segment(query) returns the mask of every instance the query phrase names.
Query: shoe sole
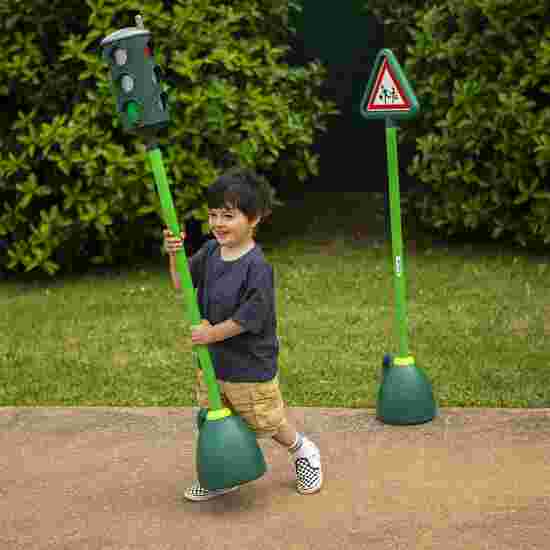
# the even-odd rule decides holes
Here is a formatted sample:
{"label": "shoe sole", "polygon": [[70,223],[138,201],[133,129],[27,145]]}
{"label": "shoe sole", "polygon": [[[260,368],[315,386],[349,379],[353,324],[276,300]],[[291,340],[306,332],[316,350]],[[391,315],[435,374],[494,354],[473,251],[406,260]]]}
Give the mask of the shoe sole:
{"label": "shoe sole", "polygon": [[216,498],[235,491],[241,487],[237,486],[239,487],[234,487],[215,494],[206,495],[202,496],[191,495],[184,492],[184,498],[191,501],[204,501]]}
{"label": "shoe sole", "polygon": [[[320,478],[319,485],[313,488],[309,489],[301,489],[297,488],[298,493],[304,495],[313,494],[320,491],[322,487],[323,483],[323,472],[321,467],[320,472]],[[292,460],[295,465],[295,457],[293,456]]]}
{"label": "shoe sole", "polygon": [[323,475],[321,470],[320,477],[320,482],[318,486],[314,488],[305,490],[302,490],[298,489],[298,492],[303,495],[313,494],[320,491],[322,487],[323,483]]}

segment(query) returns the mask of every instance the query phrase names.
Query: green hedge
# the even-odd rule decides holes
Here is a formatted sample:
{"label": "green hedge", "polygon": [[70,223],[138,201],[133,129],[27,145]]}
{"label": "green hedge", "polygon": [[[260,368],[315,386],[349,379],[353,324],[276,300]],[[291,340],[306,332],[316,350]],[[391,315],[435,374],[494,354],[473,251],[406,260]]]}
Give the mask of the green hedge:
{"label": "green hedge", "polygon": [[134,25],[134,17],[139,11],[155,40],[157,58],[166,75],[172,114],[171,126],[162,143],[179,221],[193,217],[206,225],[205,187],[226,168],[237,161],[273,178],[302,182],[318,171],[318,158],[309,151],[318,131],[326,131],[327,118],[338,113],[333,103],[320,99],[320,89],[327,71],[316,62],[304,67],[289,67],[284,61],[289,39],[289,1],[235,0],[230,3],[213,0],[185,0],[142,2],[123,0],[12,0],[0,6],[0,41],[4,55],[0,63],[0,99],[11,107],[2,111],[0,162],[0,270],[25,271],[40,270],[51,275],[77,262],[110,263],[129,258],[148,240],[161,237],[160,206],[141,140],[122,133],[108,85],[108,68],[100,59],[99,42],[116,29]]}
{"label": "green hedge", "polygon": [[369,0],[364,9],[374,14],[385,23],[386,44],[399,58],[421,104],[421,117],[405,125],[401,138],[416,141],[416,153],[408,172],[426,187],[427,193],[418,197],[409,205],[425,225],[443,232],[448,236],[455,234],[483,233],[495,239],[512,240],[524,247],[538,247],[550,243],[550,182],[548,174],[550,162],[550,8],[547,2],[536,0],[467,0],[387,2],[383,0]]}

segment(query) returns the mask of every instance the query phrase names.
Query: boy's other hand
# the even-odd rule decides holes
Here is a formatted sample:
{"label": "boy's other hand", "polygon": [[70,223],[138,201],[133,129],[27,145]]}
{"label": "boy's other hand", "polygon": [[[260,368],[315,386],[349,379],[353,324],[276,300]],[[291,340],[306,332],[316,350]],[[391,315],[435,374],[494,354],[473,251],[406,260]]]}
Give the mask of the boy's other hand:
{"label": "boy's other hand", "polygon": [[200,325],[192,326],[191,329],[192,338],[191,336],[192,344],[198,344],[207,345],[213,343],[212,338],[212,331],[211,333],[212,326],[208,320],[202,319]]}
{"label": "boy's other hand", "polygon": [[175,255],[177,251],[183,247],[183,241],[186,235],[185,231],[181,231],[181,238],[177,239],[169,229],[165,229],[163,233],[164,235],[164,248],[166,252],[170,255]]}

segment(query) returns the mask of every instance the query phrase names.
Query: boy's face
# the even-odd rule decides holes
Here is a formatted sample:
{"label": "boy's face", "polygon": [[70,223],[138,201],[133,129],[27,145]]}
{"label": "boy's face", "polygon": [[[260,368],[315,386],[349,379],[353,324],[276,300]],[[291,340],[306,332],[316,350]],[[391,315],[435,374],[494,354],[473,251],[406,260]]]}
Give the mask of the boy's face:
{"label": "boy's face", "polygon": [[230,248],[244,245],[250,240],[251,230],[257,223],[250,223],[242,211],[234,208],[224,208],[220,209],[208,209],[209,223],[215,237],[221,246],[226,246]]}

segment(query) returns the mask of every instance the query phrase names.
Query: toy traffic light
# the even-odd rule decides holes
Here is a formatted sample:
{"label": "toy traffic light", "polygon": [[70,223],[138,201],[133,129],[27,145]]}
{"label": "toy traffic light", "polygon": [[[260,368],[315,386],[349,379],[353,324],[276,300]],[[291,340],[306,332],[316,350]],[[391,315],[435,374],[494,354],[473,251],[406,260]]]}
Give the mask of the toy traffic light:
{"label": "toy traffic light", "polygon": [[161,83],[162,79],[161,69],[155,62],[151,33],[143,28],[142,20],[138,15],[138,27],[124,28],[113,33],[102,40],[103,57],[111,66],[112,90],[116,98],[117,110],[121,117],[124,130],[131,133],[137,133],[144,130],[155,131],[167,126],[169,122],[169,115],[167,95],[162,89]]}
{"label": "toy traffic light", "polygon": [[[150,33],[144,30],[141,16],[136,16],[137,28],[124,28],[106,37],[101,43],[104,57],[111,65],[113,91],[117,99],[117,106],[126,131],[142,134],[147,144],[147,150],[160,200],[164,221],[174,235],[180,234],[172,198],[160,148],[155,137],[156,131],[168,124],[169,118],[165,95],[160,88],[160,71],[153,59],[153,51]],[[201,486],[213,490],[231,487],[252,481],[262,476],[266,471],[267,467],[255,434],[240,416],[235,414],[223,404],[208,346],[194,344],[208,389],[209,410],[201,412],[198,419],[200,432],[196,458],[198,476]],[[188,318],[192,326],[201,324],[201,317],[184,247],[176,254],[176,264],[188,310]]]}

